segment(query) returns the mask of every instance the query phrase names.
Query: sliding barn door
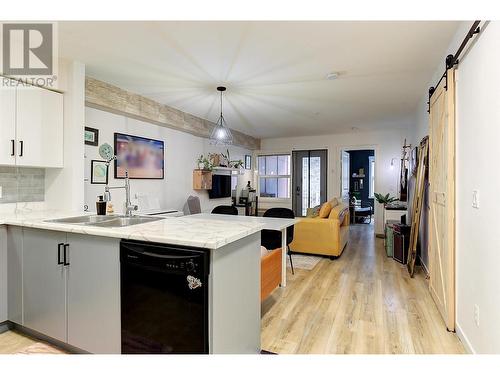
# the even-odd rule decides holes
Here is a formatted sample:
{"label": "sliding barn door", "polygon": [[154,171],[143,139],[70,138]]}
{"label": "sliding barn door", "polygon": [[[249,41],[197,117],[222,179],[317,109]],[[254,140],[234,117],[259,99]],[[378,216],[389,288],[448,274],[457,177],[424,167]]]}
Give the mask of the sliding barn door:
{"label": "sliding barn door", "polygon": [[455,78],[453,69],[448,69],[447,80],[443,79],[430,99],[429,159],[429,199],[430,203],[429,224],[429,254],[430,292],[448,328],[452,332],[455,328],[455,191]]}

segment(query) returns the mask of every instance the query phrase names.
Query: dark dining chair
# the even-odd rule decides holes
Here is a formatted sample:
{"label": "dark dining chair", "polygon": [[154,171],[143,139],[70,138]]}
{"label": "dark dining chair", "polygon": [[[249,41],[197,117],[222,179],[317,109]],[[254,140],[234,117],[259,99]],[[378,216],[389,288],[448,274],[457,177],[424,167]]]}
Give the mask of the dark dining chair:
{"label": "dark dining chair", "polygon": [[[263,229],[261,233],[261,245],[265,247],[266,249],[271,250],[281,247],[282,235],[282,231],[268,230]],[[263,217],[285,218],[290,219],[296,218],[293,211],[287,208],[271,208],[264,212]],[[293,240],[294,232],[294,227],[293,225],[287,228],[287,235],[286,242],[287,248],[286,250],[290,260],[291,266],[292,274],[294,274],[294,270],[292,258],[292,254],[290,250],[289,245]]]}
{"label": "dark dining chair", "polygon": [[363,223],[367,223],[364,220],[368,216],[369,220],[368,224],[371,224],[372,218],[372,217],[374,213],[373,205],[368,201],[361,201],[359,205],[354,206],[354,222],[355,224],[358,218],[363,218]]}
{"label": "dark dining chair", "polygon": [[210,212],[213,214],[219,214],[234,215],[238,215],[238,209],[234,206],[224,205],[220,205],[216,207]]}

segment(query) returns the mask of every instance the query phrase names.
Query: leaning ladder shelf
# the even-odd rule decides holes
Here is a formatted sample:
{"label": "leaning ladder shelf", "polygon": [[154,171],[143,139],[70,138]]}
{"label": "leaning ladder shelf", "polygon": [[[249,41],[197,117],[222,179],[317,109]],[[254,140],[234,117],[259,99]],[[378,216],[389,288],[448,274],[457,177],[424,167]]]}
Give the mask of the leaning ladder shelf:
{"label": "leaning ladder shelf", "polygon": [[428,156],[428,137],[425,137],[422,141],[419,148],[419,162],[417,170],[416,183],[412,204],[412,208],[411,219],[412,217],[411,227],[409,249],[409,254],[407,260],[407,268],[410,275],[412,278],[414,275],[415,263],[417,255],[417,247],[419,230],[421,214],[423,202],[423,197],[425,181],[426,168]]}

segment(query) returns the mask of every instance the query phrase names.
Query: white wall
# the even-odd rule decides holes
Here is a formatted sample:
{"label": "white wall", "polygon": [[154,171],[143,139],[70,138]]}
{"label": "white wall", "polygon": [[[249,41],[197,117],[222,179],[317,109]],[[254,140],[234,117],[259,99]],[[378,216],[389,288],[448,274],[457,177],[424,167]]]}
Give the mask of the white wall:
{"label": "white wall", "polygon": [[[500,284],[498,269],[500,262],[500,232],[498,228],[498,190],[500,186],[500,177],[494,167],[498,158],[498,143],[500,139],[500,73],[498,65],[500,58],[500,22],[491,22],[483,31],[472,48],[460,64],[457,75],[457,134],[456,138],[457,196],[457,223],[456,227],[457,251],[457,330],[471,350],[478,353],[500,353]],[[478,190],[480,195],[480,204],[479,209],[472,208],[472,190]],[[479,328],[474,321],[474,305],[479,306]]]}
{"label": "white wall", "polygon": [[83,177],[84,179],[82,155],[84,151],[83,140],[84,132],[85,78],[85,65],[78,62],[60,59],[59,64],[59,87],[64,93],[64,169],[46,169],[45,186],[45,206],[50,209],[59,209],[69,211],[82,211],[84,198]]}
{"label": "white wall", "polygon": [[[388,193],[396,197],[398,189],[398,168],[390,169],[391,158],[400,158],[403,143],[408,134],[408,130],[387,130],[389,131],[365,132],[355,132],[348,134],[338,134],[317,136],[263,139],[261,143],[261,152],[291,152],[295,150],[328,149],[328,158],[327,195],[328,199],[340,196],[340,152],[343,147],[357,149],[375,149],[376,171],[375,192]],[[380,207],[376,207],[375,219],[377,233],[383,233],[383,225],[382,221],[383,211]],[[286,205],[291,208],[291,200]]]}
{"label": "white wall", "polygon": [[[85,125],[90,127],[99,129],[99,144],[106,142],[113,146],[114,142],[114,133],[119,132],[165,141],[165,178],[161,180],[131,180],[131,188],[132,198],[136,195],[145,195],[149,197],[158,197],[161,208],[182,210],[188,196],[197,194],[200,198],[202,211],[209,211],[214,207],[221,204],[230,204],[230,198],[209,200],[207,191],[193,191],[192,186],[192,173],[196,165],[196,160],[202,152],[205,156],[209,152],[225,152],[227,148],[212,146],[207,139],[164,127],[119,115],[87,107],[85,111]],[[104,185],[90,184],[90,168],[91,160],[103,160],[98,154],[98,147],[85,145],[85,179],[85,202],[91,211],[95,211],[95,203],[97,196],[103,194]],[[124,190],[112,190],[112,201],[117,212],[122,212],[122,207],[125,197]],[[252,152],[241,147],[231,146],[229,148],[232,160],[243,159],[245,154],[252,154]],[[123,185],[123,180],[114,179],[114,171],[110,168],[109,186],[116,186]],[[252,174],[250,170],[240,176],[238,189],[241,189]]]}

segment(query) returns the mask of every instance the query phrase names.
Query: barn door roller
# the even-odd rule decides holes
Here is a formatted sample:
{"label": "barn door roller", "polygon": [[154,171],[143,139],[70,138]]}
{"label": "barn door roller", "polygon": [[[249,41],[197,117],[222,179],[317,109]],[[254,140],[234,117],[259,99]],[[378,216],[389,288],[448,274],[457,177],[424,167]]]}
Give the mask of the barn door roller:
{"label": "barn door roller", "polygon": [[436,85],[429,88],[428,95],[428,108],[427,112],[430,113],[430,101],[433,94],[443,79],[445,79],[445,90],[448,86],[448,82],[447,71],[457,65],[458,65],[460,55],[466,46],[469,41],[477,34],[481,31],[479,25],[481,21],[476,20],[471,27],[469,31],[465,37],[457,51],[454,55],[450,54],[446,57],[445,62],[445,71],[438,81]]}

